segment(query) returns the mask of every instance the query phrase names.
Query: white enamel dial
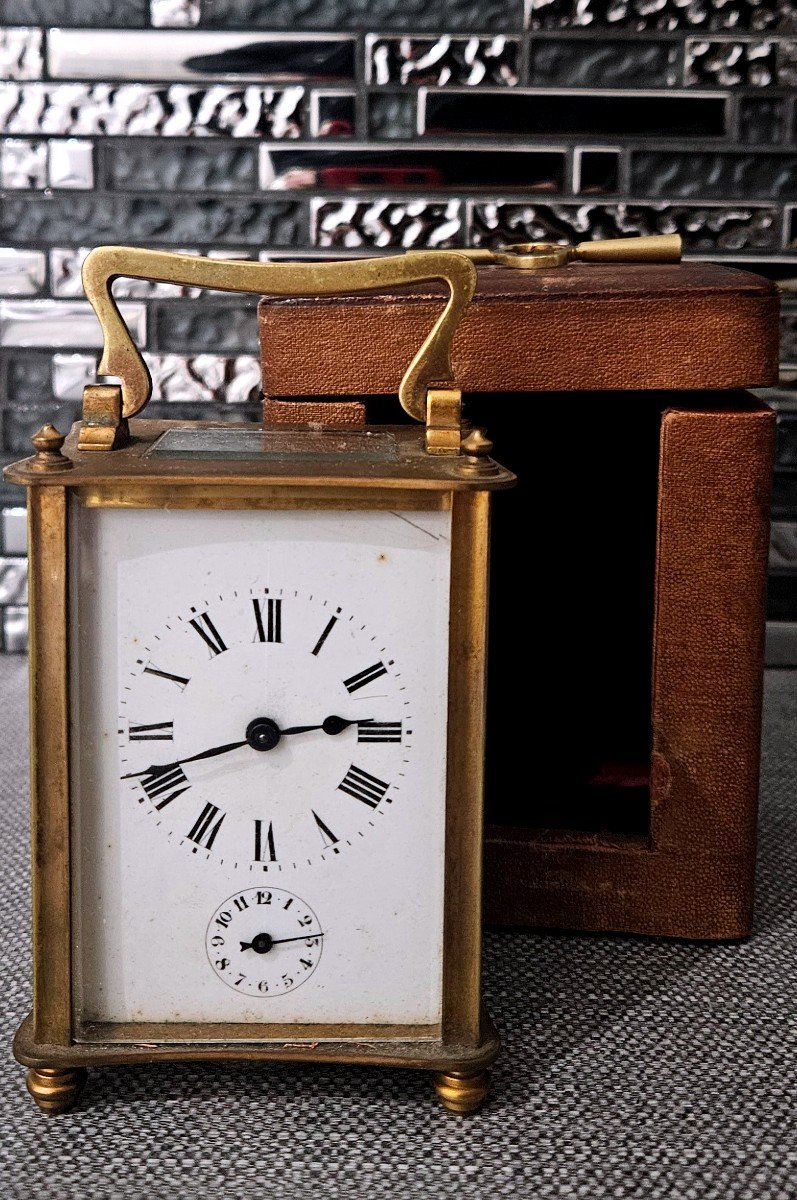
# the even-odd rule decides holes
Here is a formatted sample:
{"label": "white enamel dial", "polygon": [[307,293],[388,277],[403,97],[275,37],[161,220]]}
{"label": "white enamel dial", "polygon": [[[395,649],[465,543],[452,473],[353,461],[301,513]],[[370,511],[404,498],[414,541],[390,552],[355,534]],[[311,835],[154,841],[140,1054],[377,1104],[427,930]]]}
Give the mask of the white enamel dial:
{"label": "white enamel dial", "polygon": [[[408,1026],[408,1037],[432,1036],[441,1019],[447,739],[451,514],[447,511],[237,511],[93,508],[74,503],[70,518],[72,652],[70,656],[72,729],[73,990],[76,1026],[103,1040],[106,1023],[125,1025],[133,1041],[156,1038],[151,1026],[168,1023],[172,1038],[183,1024],[269,1024],[278,1040],[294,1025],[351,1027]],[[286,921],[317,914],[317,946],[278,939],[282,924],[247,925],[257,906]],[[208,945],[214,919],[229,910],[234,940]],[[288,908],[251,902],[258,893],[294,897]]]}
{"label": "white enamel dial", "polygon": [[244,872],[282,874],[341,854],[362,838],[402,800],[402,784],[413,747],[412,695],[384,637],[340,604],[314,591],[311,596],[274,578],[269,587],[244,585],[200,598],[152,631],[122,682],[119,721],[120,773],[126,800],[142,806],[164,837],[183,850]]}
{"label": "white enamel dial", "polygon": [[324,935],[315,914],[303,900],[286,890],[263,886],[244,890],[227,898],[211,917],[206,934],[206,949],[209,962],[220,979],[236,991],[268,1000],[286,994],[309,980],[320,961]]}

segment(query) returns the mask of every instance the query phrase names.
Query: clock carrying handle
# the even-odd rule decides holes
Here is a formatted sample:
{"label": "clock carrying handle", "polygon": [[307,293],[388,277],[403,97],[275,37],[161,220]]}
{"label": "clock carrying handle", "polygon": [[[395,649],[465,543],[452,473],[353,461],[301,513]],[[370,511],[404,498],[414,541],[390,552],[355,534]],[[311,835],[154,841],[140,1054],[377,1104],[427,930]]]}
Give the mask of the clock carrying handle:
{"label": "clock carrying handle", "polygon": [[466,256],[455,251],[420,251],[401,256],[320,263],[260,262],[215,259],[163,251],[121,246],[106,246],[93,249],[84,260],[82,275],[84,290],[102,326],[104,346],[97,374],[114,377],[120,382],[88,384],[84,390],[83,423],[79,437],[80,450],[110,450],[127,443],[126,419],[143,411],[153,390],[149,371],[122,317],[110,288],[118,276],[181,284],[231,292],[310,297],[349,292],[365,292],[393,285],[442,279],[450,290],[445,306],[403,376],[398,393],[403,409],[412,417],[427,424],[426,449],[433,454],[459,454],[461,393],[455,386],[451,358],[453,336],[474,292],[477,269]]}

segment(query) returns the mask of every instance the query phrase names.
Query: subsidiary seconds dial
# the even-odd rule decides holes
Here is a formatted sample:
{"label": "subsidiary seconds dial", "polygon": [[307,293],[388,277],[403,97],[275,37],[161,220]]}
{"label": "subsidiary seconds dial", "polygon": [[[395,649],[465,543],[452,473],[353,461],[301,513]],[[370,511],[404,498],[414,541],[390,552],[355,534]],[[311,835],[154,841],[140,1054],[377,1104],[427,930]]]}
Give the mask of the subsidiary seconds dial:
{"label": "subsidiary seconds dial", "polygon": [[257,586],[231,591],[190,605],[137,643],[135,659],[122,679],[119,726],[121,786],[153,820],[164,836],[190,853],[250,872],[277,873],[320,860],[330,860],[365,837],[398,803],[412,745],[411,700],[396,657],[378,633],[333,601],[281,586]]}
{"label": "subsidiary seconds dial", "polygon": [[210,920],[206,935],[206,950],[209,962],[220,979],[237,991],[257,997],[272,997],[287,994],[311,977],[320,960],[324,934],[313,911],[298,897],[282,889],[262,887],[248,889],[230,897],[221,904]]}

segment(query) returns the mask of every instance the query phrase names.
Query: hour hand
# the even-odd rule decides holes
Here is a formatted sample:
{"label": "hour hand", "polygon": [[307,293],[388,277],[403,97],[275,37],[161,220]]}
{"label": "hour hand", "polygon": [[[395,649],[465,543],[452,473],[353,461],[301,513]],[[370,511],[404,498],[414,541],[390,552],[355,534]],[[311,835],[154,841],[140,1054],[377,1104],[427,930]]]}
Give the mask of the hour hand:
{"label": "hour hand", "polygon": [[295,726],[280,730],[281,736],[296,734],[320,730],[329,735],[337,735],[352,725],[357,724],[362,718],[347,720],[339,716],[332,715],[325,718],[321,724]]}
{"label": "hour hand", "polygon": [[325,733],[331,735],[336,735],[353,725],[358,723],[363,718],[356,718],[351,720],[347,720],[339,716],[331,715],[326,718],[322,724],[322,728]]}

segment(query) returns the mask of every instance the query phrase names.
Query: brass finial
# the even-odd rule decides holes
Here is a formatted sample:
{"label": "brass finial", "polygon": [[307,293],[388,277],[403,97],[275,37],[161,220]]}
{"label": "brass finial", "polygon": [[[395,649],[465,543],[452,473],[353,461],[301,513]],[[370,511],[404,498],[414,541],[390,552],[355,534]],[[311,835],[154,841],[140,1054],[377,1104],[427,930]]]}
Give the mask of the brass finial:
{"label": "brass finial", "polygon": [[482,429],[474,428],[468,432],[461,442],[461,455],[459,461],[460,470],[463,474],[484,476],[496,473],[499,469],[490,457],[493,447],[493,443],[486,435]]}
{"label": "brass finial", "polygon": [[474,428],[464,437],[461,443],[461,452],[466,455],[473,456],[477,458],[488,457],[493,449],[493,443],[486,435],[482,429]]}
{"label": "brass finial", "polygon": [[73,467],[72,461],[60,452],[66,438],[51,424],[45,424],[31,439],[36,451],[35,457],[29,469],[43,472],[67,470]]}

